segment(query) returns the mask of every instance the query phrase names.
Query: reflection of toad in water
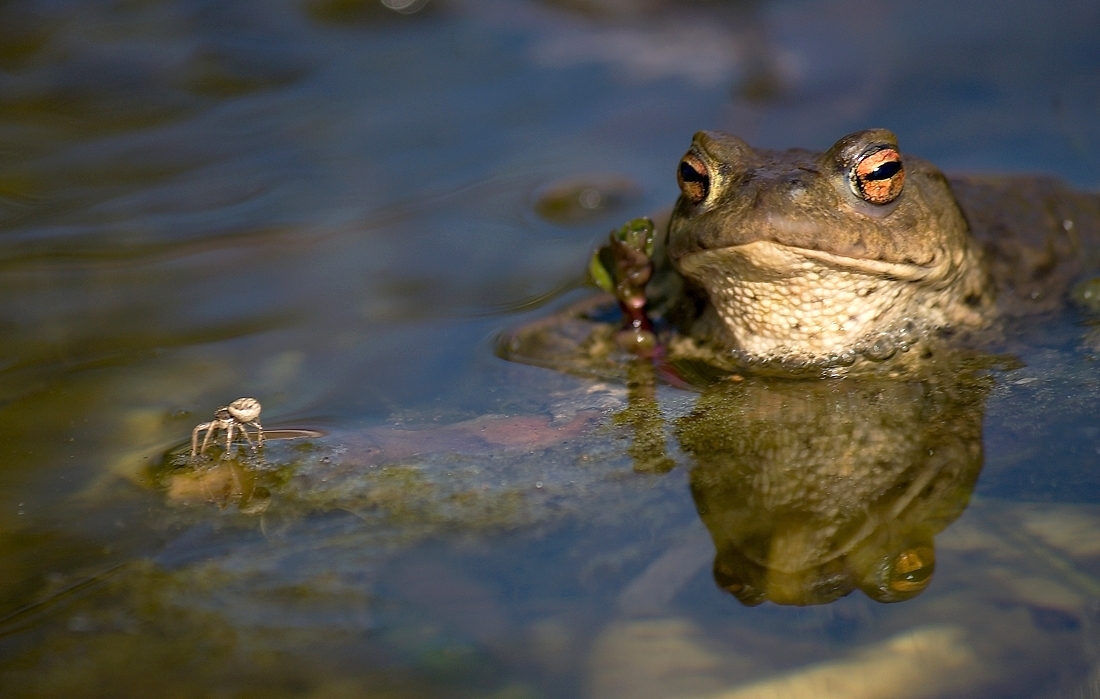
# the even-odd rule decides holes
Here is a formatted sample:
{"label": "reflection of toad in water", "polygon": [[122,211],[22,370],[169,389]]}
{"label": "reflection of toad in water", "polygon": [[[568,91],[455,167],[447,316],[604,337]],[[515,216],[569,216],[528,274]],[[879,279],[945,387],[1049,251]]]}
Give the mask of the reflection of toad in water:
{"label": "reflection of toad in water", "polygon": [[981,424],[989,380],[968,376],[953,382],[852,380],[802,381],[750,378],[738,383],[723,381],[704,392],[694,412],[676,423],[681,447],[695,458],[690,482],[697,508],[716,545],[714,574],[717,584],[749,606],[768,600],[781,604],[804,605],[828,603],[858,588],[882,603],[909,599],[925,589],[934,569],[933,537],[963,512],[982,465]]}

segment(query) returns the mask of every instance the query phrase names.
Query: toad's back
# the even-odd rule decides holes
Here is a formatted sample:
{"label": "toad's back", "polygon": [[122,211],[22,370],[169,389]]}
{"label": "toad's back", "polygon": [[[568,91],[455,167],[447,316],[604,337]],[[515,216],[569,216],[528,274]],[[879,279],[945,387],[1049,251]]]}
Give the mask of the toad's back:
{"label": "toad's back", "polygon": [[1071,285],[1098,267],[1100,260],[1100,196],[1072,190],[1054,178],[1018,176],[951,177],[950,184],[968,220],[972,234],[981,246],[998,294],[997,307],[1002,314],[1017,315],[1055,310],[1063,304]]}

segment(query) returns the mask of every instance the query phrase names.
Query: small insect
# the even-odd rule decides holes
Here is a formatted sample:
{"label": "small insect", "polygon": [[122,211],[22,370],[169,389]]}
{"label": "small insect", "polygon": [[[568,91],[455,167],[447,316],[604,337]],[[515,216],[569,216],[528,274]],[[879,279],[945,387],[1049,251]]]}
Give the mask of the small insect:
{"label": "small insect", "polygon": [[[261,404],[255,398],[240,398],[225,406],[219,407],[215,412],[215,420],[197,425],[192,432],[192,443],[191,458],[204,453],[214,433],[220,429],[226,431],[226,448],[222,458],[229,458],[236,430],[240,431],[254,452],[264,444],[264,432],[259,420]],[[257,439],[254,443],[245,426],[255,427]],[[198,436],[203,430],[207,431],[200,450],[198,446]]]}

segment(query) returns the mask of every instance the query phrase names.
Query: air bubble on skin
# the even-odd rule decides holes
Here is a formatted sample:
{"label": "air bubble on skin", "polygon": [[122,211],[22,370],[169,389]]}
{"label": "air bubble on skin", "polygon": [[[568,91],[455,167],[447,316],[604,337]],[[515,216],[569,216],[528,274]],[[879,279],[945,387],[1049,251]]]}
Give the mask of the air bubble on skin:
{"label": "air bubble on skin", "polygon": [[906,319],[898,332],[898,340],[908,346],[916,344],[920,339],[921,335],[916,324],[911,320]]}
{"label": "air bubble on skin", "polygon": [[750,367],[761,364],[765,361],[764,358],[739,350],[735,350],[731,353],[734,359],[737,363]]}
{"label": "air bubble on skin", "polygon": [[857,353],[851,350],[845,350],[833,356],[829,363],[835,366],[848,367],[854,365],[857,359]]}
{"label": "air bubble on skin", "polygon": [[880,335],[875,341],[863,350],[863,354],[869,359],[876,361],[885,361],[893,357],[897,350],[897,344],[894,339],[886,335]]}
{"label": "air bubble on skin", "polygon": [[[792,351],[763,355],[740,350],[731,350],[729,356],[739,367],[751,371],[756,369],[777,370],[789,373],[803,374],[811,370],[818,370],[828,375],[844,375],[844,370],[856,364],[862,359],[877,362],[885,362],[893,358],[900,352],[906,352],[927,340],[931,329],[910,318],[905,318],[890,332],[867,335],[851,349],[842,349],[825,356],[814,356]],[[939,327],[937,331],[946,334],[952,332]]]}
{"label": "air bubble on skin", "polygon": [[794,371],[802,370],[808,367],[813,361],[801,355],[785,355],[780,360],[781,367],[787,370]]}

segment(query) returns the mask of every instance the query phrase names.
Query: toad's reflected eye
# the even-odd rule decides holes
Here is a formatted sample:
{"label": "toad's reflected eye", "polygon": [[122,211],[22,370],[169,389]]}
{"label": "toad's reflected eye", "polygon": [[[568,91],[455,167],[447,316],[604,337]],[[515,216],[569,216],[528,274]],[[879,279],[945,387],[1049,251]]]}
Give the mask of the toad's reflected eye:
{"label": "toad's reflected eye", "polygon": [[898,593],[914,593],[924,589],[931,579],[934,569],[934,553],[930,547],[917,547],[901,553],[894,562],[885,582],[891,591]]}
{"label": "toad's reflected eye", "polygon": [[870,203],[880,205],[887,204],[893,201],[901,194],[905,177],[904,168],[898,151],[890,146],[864,153],[852,168],[849,178],[853,192],[862,199]]}
{"label": "toad's reflected eye", "polygon": [[710,176],[706,166],[699,157],[692,153],[688,153],[680,163],[677,175],[678,183],[683,197],[693,204],[698,204],[705,200],[709,192],[710,184]]}
{"label": "toad's reflected eye", "polygon": [[935,567],[935,556],[933,548],[927,545],[918,545],[901,551],[895,556],[883,558],[876,567],[874,578],[862,587],[865,593],[871,598],[881,602],[896,602],[910,599],[923,591],[931,581]]}

